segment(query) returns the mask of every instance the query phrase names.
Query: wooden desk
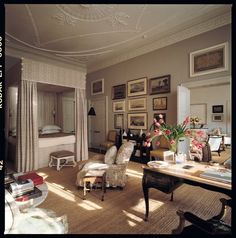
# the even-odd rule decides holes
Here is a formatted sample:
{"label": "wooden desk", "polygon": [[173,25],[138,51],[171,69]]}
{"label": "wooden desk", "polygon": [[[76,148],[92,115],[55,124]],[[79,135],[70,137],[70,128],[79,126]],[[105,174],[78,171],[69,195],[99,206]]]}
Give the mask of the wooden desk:
{"label": "wooden desk", "polygon": [[[174,190],[184,183],[195,186],[199,186],[206,189],[214,191],[223,193],[229,196],[233,195],[232,194],[232,188],[231,184],[217,181],[200,177],[200,174],[211,167],[206,163],[199,163],[191,161],[181,164],[169,164],[168,167],[162,168],[152,168],[147,166],[143,166],[143,173],[142,184],[146,208],[145,221],[149,220],[148,219],[149,207],[149,188],[155,188],[159,190],[168,194],[172,193],[171,200],[173,200],[173,194]],[[181,168],[185,165],[189,165],[194,167],[188,169]]]}

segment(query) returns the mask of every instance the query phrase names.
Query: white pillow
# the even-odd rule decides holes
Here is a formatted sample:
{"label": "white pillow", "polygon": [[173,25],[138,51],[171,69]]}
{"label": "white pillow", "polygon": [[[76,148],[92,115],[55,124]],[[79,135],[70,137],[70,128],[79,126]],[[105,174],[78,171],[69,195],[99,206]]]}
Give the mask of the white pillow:
{"label": "white pillow", "polygon": [[55,125],[45,125],[42,129],[42,131],[53,130],[59,130],[60,132],[61,128],[59,126]]}
{"label": "white pillow", "polygon": [[45,130],[41,132],[41,134],[45,134],[58,133],[61,131],[57,129],[52,129],[50,130]]}
{"label": "white pillow", "polygon": [[111,147],[107,150],[107,151],[104,158],[104,163],[107,164],[114,164],[117,152],[117,149],[115,145]]}

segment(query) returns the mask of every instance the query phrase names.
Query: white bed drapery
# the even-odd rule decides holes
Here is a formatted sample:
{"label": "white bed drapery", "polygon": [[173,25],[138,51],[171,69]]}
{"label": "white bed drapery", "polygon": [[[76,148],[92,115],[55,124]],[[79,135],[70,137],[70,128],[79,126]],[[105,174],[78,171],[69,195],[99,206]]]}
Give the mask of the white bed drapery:
{"label": "white bed drapery", "polygon": [[88,158],[88,147],[87,128],[87,105],[86,94],[85,89],[75,89],[75,105],[76,109],[75,110],[76,134],[76,160],[78,161],[83,160],[87,160]]}
{"label": "white bed drapery", "polygon": [[27,81],[23,79],[20,83],[18,91],[17,125],[17,143],[16,147],[17,149],[16,154],[16,158],[17,163],[16,167],[18,172],[25,172],[38,169],[38,128],[37,119],[38,121],[37,114],[37,87],[36,82]]}
{"label": "white bed drapery", "polygon": [[38,119],[37,112],[38,108],[37,87],[37,82],[71,87],[75,88],[76,101],[75,105],[76,109],[76,138],[75,149],[77,161],[88,159],[87,124],[87,103],[85,89],[86,89],[85,72],[82,72],[49,64],[28,59],[22,59],[22,64],[23,68],[22,73],[22,78],[19,84],[18,103],[18,107],[17,111],[18,115],[17,124],[17,163],[16,167],[18,172],[25,172],[38,169],[39,167],[38,155],[39,151],[38,146]]}

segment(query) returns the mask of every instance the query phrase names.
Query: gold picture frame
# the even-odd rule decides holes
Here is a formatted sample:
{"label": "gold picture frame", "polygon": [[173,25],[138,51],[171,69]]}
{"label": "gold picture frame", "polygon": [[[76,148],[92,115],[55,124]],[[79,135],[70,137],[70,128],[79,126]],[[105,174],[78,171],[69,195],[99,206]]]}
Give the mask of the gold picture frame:
{"label": "gold picture frame", "polygon": [[125,112],[125,100],[121,100],[123,101],[114,101],[113,104],[113,112]]}
{"label": "gold picture frame", "polygon": [[128,97],[144,95],[147,94],[147,77],[142,77],[144,78],[134,79],[136,80],[131,80],[127,82],[127,93]]}
{"label": "gold picture frame", "polygon": [[128,113],[127,118],[127,127],[130,129],[138,129],[138,130],[142,129],[146,130],[147,128],[147,113]]}
{"label": "gold picture frame", "polygon": [[228,42],[227,42],[220,44],[190,53],[190,77],[192,77],[214,73],[218,72],[225,71],[228,69]]}
{"label": "gold picture frame", "polygon": [[137,98],[129,99],[128,102],[128,110],[131,111],[140,111],[144,110],[145,111],[147,107],[147,101],[146,97],[141,97],[143,98]]}

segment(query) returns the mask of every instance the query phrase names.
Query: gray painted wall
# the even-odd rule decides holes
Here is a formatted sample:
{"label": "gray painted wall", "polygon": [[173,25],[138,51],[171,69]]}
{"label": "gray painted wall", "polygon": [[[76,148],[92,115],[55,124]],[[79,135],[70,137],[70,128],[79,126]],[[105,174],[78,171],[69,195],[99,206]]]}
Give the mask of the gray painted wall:
{"label": "gray painted wall", "polygon": [[[152,99],[161,96],[168,96],[168,105],[166,111],[158,111],[161,112],[166,113],[167,119],[167,123],[176,123],[177,119],[177,111],[176,107],[177,103],[177,85],[184,82],[203,80],[225,76],[229,76],[231,73],[231,24],[223,27],[213,30],[166,47],[154,51],[146,54],[126,61],[89,74],[87,76],[87,99],[108,96],[109,100],[108,109],[108,129],[114,129],[114,114],[112,111],[112,105],[111,94],[112,86],[127,83],[127,81],[143,77],[151,78],[169,74],[171,74],[171,92],[167,94],[151,95],[147,94],[148,127],[152,122],[154,112],[152,108]],[[190,78],[189,73],[189,54],[191,52],[209,47],[219,44],[224,42],[229,42],[229,68],[227,71],[200,76],[198,77]],[[95,80],[104,78],[104,94],[102,95],[91,96],[90,91],[90,85],[91,81]],[[124,114],[124,127],[127,128],[128,97],[126,97],[126,111]],[[214,104],[214,100],[212,98],[210,104]],[[219,100],[215,100],[217,104],[220,104]],[[225,92],[225,95],[230,94],[230,92]],[[205,89],[202,93],[205,95],[206,91]],[[223,90],[230,90],[227,87]],[[203,95],[199,95],[200,98]]]}

